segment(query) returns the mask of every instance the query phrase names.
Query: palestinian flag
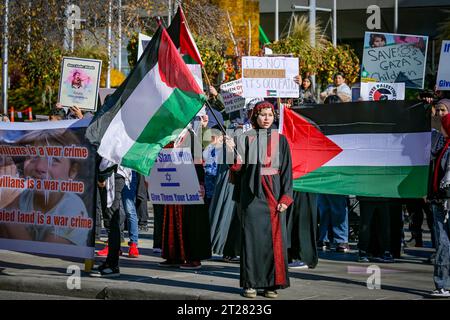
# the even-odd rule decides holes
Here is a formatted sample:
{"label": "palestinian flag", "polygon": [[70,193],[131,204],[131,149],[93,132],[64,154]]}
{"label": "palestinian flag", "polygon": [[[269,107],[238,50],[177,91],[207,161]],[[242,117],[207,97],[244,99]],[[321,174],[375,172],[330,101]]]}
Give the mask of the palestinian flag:
{"label": "palestinian flag", "polygon": [[115,92],[96,116],[87,130],[86,136],[93,144],[98,146],[98,153],[103,157],[113,162],[135,170],[143,174],[148,175],[161,148],[177,137],[176,129],[184,129],[202,107],[205,100],[202,89],[198,85],[183,61],[165,29],[160,27],[145,50],[138,64],[124,82]]}
{"label": "palestinian flag", "polygon": [[189,30],[185,16],[181,6],[178,6],[177,12],[167,30],[174,44],[179,51],[184,61],[193,74],[196,80],[200,87],[202,87],[202,70],[203,62],[199,51],[196,45],[192,35]]}
{"label": "palestinian flag", "polygon": [[282,131],[288,140],[292,151],[295,190],[307,192],[400,198],[417,198],[425,196],[427,192],[428,169],[430,158],[431,132],[430,123],[427,119],[425,110],[422,104],[413,106],[414,102],[402,101],[385,101],[381,102],[362,102],[331,105],[321,105],[293,110],[285,109],[282,121]]}

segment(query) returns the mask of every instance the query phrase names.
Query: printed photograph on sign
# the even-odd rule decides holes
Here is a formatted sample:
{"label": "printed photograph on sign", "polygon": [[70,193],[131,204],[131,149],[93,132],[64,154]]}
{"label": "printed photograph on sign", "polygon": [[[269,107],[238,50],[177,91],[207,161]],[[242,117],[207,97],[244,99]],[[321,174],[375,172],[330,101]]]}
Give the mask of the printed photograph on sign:
{"label": "printed photograph on sign", "polygon": [[419,88],[423,89],[424,85],[425,72],[428,40],[428,36],[398,34],[366,32],[364,42],[363,58],[361,72],[361,82],[368,82],[397,83],[405,83],[405,88]]}
{"label": "printed photograph on sign", "polygon": [[59,90],[58,102],[67,107],[78,106],[80,109],[92,111],[96,111],[97,107],[102,60],[72,58],[64,57],[62,63],[62,69]]}
{"label": "printed photograph on sign", "polygon": [[242,83],[243,97],[248,98],[266,98],[270,97],[289,98],[299,98],[299,85],[292,80],[299,74],[299,59],[281,56],[277,57],[264,57],[248,56],[242,58]]}
{"label": "printed photograph on sign", "polygon": [[[0,126],[0,247],[8,246],[12,250],[42,253],[49,253],[88,258],[93,256],[94,243],[93,238],[95,211],[95,152],[84,137],[86,127],[56,127],[50,123],[41,122],[28,126],[19,123],[8,129]],[[87,127],[88,121],[84,121]]]}
{"label": "printed photograph on sign", "polygon": [[450,90],[450,40],[444,40],[442,43],[438,69],[436,85],[437,85],[437,90],[445,91],[446,90]]}

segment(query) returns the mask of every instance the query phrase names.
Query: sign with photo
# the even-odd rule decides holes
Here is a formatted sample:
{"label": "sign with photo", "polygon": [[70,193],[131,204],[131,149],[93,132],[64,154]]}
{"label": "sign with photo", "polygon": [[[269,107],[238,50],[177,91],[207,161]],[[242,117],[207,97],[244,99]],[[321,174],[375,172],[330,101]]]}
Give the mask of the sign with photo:
{"label": "sign with photo", "polygon": [[399,83],[405,83],[405,88],[419,88],[423,89],[424,85],[427,52],[428,36],[382,33],[366,32],[365,35],[362,66],[361,71],[361,82],[368,82]]}
{"label": "sign with photo", "polygon": [[436,84],[437,86],[437,90],[450,90],[450,40],[443,40],[442,44],[440,56],[439,65],[437,76],[437,80]]}
{"label": "sign with photo", "polygon": [[289,98],[299,98],[299,85],[293,81],[294,77],[299,75],[299,62],[298,58],[291,58],[282,56],[272,57],[267,57],[247,56],[242,58],[242,75],[243,97],[248,98],[266,98],[270,97]]}
{"label": "sign with photo", "polygon": [[99,87],[102,63],[101,60],[64,57],[62,63],[62,69],[59,89],[58,102],[67,107],[77,106],[81,109],[91,111],[96,111],[97,107]]}
{"label": "sign with photo", "polygon": [[90,118],[80,120],[69,120],[26,123],[12,123],[0,122],[0,249],[92,259],[94,255],[95,243],[95,234],[96,151],[85,137],[86,129],[90,122]]}
{"label": "sign with photo", "polygon": [[405,100],[405,83],[361,83],[361,94],[360,96],[363,101],[374,101],[397,100]]}

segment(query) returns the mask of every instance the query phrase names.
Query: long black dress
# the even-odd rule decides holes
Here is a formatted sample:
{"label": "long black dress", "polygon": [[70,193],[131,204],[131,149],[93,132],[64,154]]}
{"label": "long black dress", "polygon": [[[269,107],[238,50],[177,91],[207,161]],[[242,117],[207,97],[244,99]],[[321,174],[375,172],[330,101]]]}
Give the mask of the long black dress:
{"label": "long black dress", "polygon": [[[247,131],[242,137],[241,143],[237,143],[239,154],[243,155],[243,164],[237,163],[230,169],[237,174],[238,182],[235,189],[235,199],[240,203],[241,211],[242,239],[240,285],[245,288],[284,288],[289,286],[287,251],[286,212],[280,213],[276,210],[278,204],[283,203],[289,206],[292,202],[292,168],[290,150],[286,138],[275,131],[271,134],[264,129]],[[268,139],[263,138],[267,133]]]}
{"label": "long black dress", "polygon": [[291,259],[300,260],[306,264],[310,268],[315,268],[318,263],[317,242],[316,243],[317,233],[317,219],[318,215],[317,194],[312,193],[300,192],[294,191],[294,204],[288,209],[287,218],[288,240],[290,240],[289,253]]}

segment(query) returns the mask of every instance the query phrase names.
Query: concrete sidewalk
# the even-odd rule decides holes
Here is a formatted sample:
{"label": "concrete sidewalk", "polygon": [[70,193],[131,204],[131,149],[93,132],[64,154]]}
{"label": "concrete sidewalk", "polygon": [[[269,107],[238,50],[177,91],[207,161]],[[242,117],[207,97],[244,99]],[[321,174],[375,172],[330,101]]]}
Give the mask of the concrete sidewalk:
{"label": "concrete sidewalk", "polygon": [[[22,253],[0,250],[0,290],[37,293],[93,299],[170,299],[193,300],[213,300],[218,299],[249,300],[241,296],[239,285],[239,265],[223,262],[217,257],[203,263],[202,269],[194,271],[159,267],[158,263],[164,260],[152,251],[152,229],[140,233],[139,245],[141,256],[137,259],[127,258],[127,248],[123,247],[124,254],[120,260],[121,274],[119,278],[109,279],[95,278],[84,272],[84,261],[72,259]],[[305,269],[290,271],[291,288],[280,290],[279,299],[289,300],[326,299],[369,299],[373,300],[384,299],[419,299],[428,298],[428,294],[433,288],[432,276],[433,266],[425,263],[432,249],[420,248],[406,248],[403,258],[392,264],[378,264],[381,274],[381,289],[368,289],[367,281],[374,271],[373,263],[358,264],[356,250],[346,254],[331,252],[321,252],[318,266],[314,269]],[[74,265],[81,269],[81,289],[69,290],[67,284],[70,274],[66,273],[68,267]],[[97,265],[105,258],[96,258]],[[269,300],[259,295],[256,299]],[[97,244],[98,250],[104,246]]]}

